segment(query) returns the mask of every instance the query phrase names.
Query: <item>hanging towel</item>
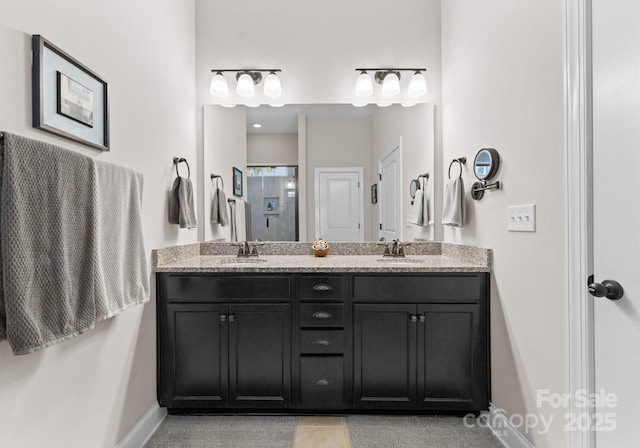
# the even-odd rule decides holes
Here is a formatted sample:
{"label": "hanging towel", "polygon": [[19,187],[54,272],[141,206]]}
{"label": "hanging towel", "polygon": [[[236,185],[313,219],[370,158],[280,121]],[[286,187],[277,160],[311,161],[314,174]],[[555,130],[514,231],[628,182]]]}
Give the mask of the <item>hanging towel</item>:
{"label": "hanging towel", "polygon": [[423,191],[422,200],[423,204],[422,209],[422,227],[426,227],[433,224],[430,220],[430,210],[429,197],[427,187],[428,179],[423,178],[424,180],[422,190]]}
{"label": "hanging towel", "polygon": [[449,179],[445,187],[442,224],[455,227],[461,227],[464,223],[465,218],[464,187],[462,177],[458,177],[454,179]]}
{"label": "hanging towel", "polygon": [[211,224],[220,224],[221,226],[225,226],[229,224],[229,219],[227,211],[227,200],[224,191],[216,187],[211,199],[211,208],[210,212],[211,216]]}
{"label": "hanging towel", "polygon": [[77,335],[93,327],[97,320],[115,314],[119,309],[148,300],[149,284],[140,213],[142,177],[129,170],[120,172],[120,168],[53,145],[5,133],[3,143],[0,147],[1,158],[0,217],[0,251],[2,287],[0,291],[0,339],[8,339],[14,354],[25,354]]}
{"label": "hanging towel", "polygon": [[169,206],[169,222],[172,224],[179,224],[180,228],[196,228],[195,207],[193,193],[193,187],[190,178],[186,178],[177,176],[173,184],[170,197]]}
{"label": "hanging towel", "polygon": [[143,178],[141,173],[106,162],[96,161],[97,238],[96,265],[96,321],[104,320],[127,308],[149,300],[149,279],[148,264],[144,244],[142,218],[142,202]]}
{"label": "hanging towel", "polygon": [[411,223],[419,226],[423,226],[424,214],[424,205],[423,196],[424,194],[422,189],[418,189],[415,193],[413,200],[412,212],[411,219]]}
{"label": "hanging towel", "polygon": [[230,211],[229,215],[230,217],[230,242],[237,242],[238,238],[236,224],[236,204],[235,200],[229,200],[228,204]]}

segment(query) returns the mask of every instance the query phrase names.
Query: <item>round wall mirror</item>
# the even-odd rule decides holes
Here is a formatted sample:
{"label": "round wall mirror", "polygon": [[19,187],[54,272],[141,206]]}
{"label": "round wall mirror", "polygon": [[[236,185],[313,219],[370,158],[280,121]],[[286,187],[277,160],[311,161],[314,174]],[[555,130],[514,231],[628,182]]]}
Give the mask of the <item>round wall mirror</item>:
{"label": "round wall mirror", "polygon": [[410,192],[411,198],[415,198],[415,195],[418,189],[420,189],[420,185],[418,180],[417,179],[413,179],[410,183]]}
{"label": "round wall mirror", "polygon": [[499,154],[494,148],[482,148],[475,156],[473,168],[475,176],[481,181],[488,181],[496,175],[499,167]]}

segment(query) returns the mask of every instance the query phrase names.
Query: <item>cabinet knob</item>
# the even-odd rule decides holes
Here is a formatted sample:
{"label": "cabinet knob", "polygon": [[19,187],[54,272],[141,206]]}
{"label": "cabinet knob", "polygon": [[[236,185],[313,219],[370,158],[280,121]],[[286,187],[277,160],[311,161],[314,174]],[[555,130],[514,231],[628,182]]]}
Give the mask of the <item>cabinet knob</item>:
{"label": "cabinet knob", "polygon": [[333,289],[331,285],[324,283],[320,283],[322,284],[318,284],[314,285],[312,289],[315,291],[330,291]]}
{"label": "cabinet knob", "polygon": [[329,319],[333,317],[333,316],[330,312],[326,311],[318,311],[313,314],[313,316],[314,318],[319,319]]}
{"label": "cabinet knob", "polygon": [[312,344],[316,345],[325,346],[329,346],[330,344],[330,340],[326,339],[315,339]]}
{"label": "cabinet knob", "polygon": [[313,379],[312,383],[318,386],[323,386],[321,387],[327,386],[332,383],[331,382],[329,379],[325,378],[324,378]]}

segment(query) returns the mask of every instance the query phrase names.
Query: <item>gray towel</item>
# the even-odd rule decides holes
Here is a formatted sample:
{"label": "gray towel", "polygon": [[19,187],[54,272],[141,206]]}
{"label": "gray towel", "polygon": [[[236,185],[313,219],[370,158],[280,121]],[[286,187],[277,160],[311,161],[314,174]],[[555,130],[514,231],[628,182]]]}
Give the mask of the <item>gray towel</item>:
{"label": "gray towel", "polygon": [[239,241],[238,240],[236,218],[236,204],[235,200],[231,200],[227,203],[229,204],[230,214],[230,227],[231,225],[230,241],[235,242]]}
{"label": "gray towel", "polygon": [[[69,338],[93,327],[98,318],[104,318],[131,304],[148,300],[149,282],[144,254],[140,216],[142,176],[128,177],[131,172],[114,174],[120,169],[106,163],[104,167],[90,157],[49,144],[5,133],[4,145],[0,145],[2,181],[0,192],[0,237],[3,283],[0,292],[0,339],[7,338],[15,354],[25,354]],[[146,267],[127,272],[136,263],[144,263]],[[119,298],[113,295],[116,290],[126,291]],[[128,259],[130,254],[138,259]]]}
{"label": "gray towel", "polygon": [[442,224],[455,227],[459,227],[463,226],[465,219],[464,187],[462,178],[458,177],[458,178],[448,180],[448,181],[445,187]]}
{"label": "gray towel", "polygon": [[149,300],[149,275],[147,258],[145,254],[142,219],[142,201],[143,179],[141,174],[129,169],[105,162],[96,161],[97,179],[97,225],[98,223],[96,261],[97,271],[96,283],[103,282],[98,284],[96,302],[96,321],[106,319],[125,309]]}
{"label": "gray towel", "polygon": [[225,226],[229,223],[229,219],[227,211],[227,200],[224,191],[216,187],[211,200],[211,224],[220,224],[221,226]]}
{"label": "gray towel", "polygon": [[169,222],[172,224],[179,224],[180,228],[195,228],[196,224],[195,209],[192,183],[190,179],[178,176],[173,183],[169,204]]}

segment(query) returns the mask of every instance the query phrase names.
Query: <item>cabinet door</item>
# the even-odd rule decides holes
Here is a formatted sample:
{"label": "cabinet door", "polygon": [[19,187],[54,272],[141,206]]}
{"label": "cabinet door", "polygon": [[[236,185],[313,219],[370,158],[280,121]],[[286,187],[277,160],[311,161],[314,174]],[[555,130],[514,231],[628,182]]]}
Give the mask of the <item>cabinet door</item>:
{"label": "cabinet door", "polygon": [[417,323],[411,320],[416,311],[416,305],[354,304],[354,384],[355,406],[359,408],[392,409],[408,409],[415,406],[416,382],[416,339]]}
{"label": "cabinet door", "polygon": [[418,346],[418,406],[423,409],[446,410],[475,410],[486,409],[486,387],[487,379],[486,352],[486,341],[480,328],[480,305],[456,304],[454,305],[419,305]]}
{"label": "cabinet door", "polygon": [[161,403],[172,408],[203,408],[226,407],[228,392],[228,333],[226,321],[228,306],[215,304],[168,304],[167,309],[167,332],[169,349],[163,366],[161,366],[162,374],[167,376],[166,383],[168,391],[164,395],[167,402]]}
{"label": "cabinet door", "polygon": [[291,304],[243,304],[229,306],[229,363],[230,385],[229,406],[239,408],[284,408],[289,406],[291,391]]}

